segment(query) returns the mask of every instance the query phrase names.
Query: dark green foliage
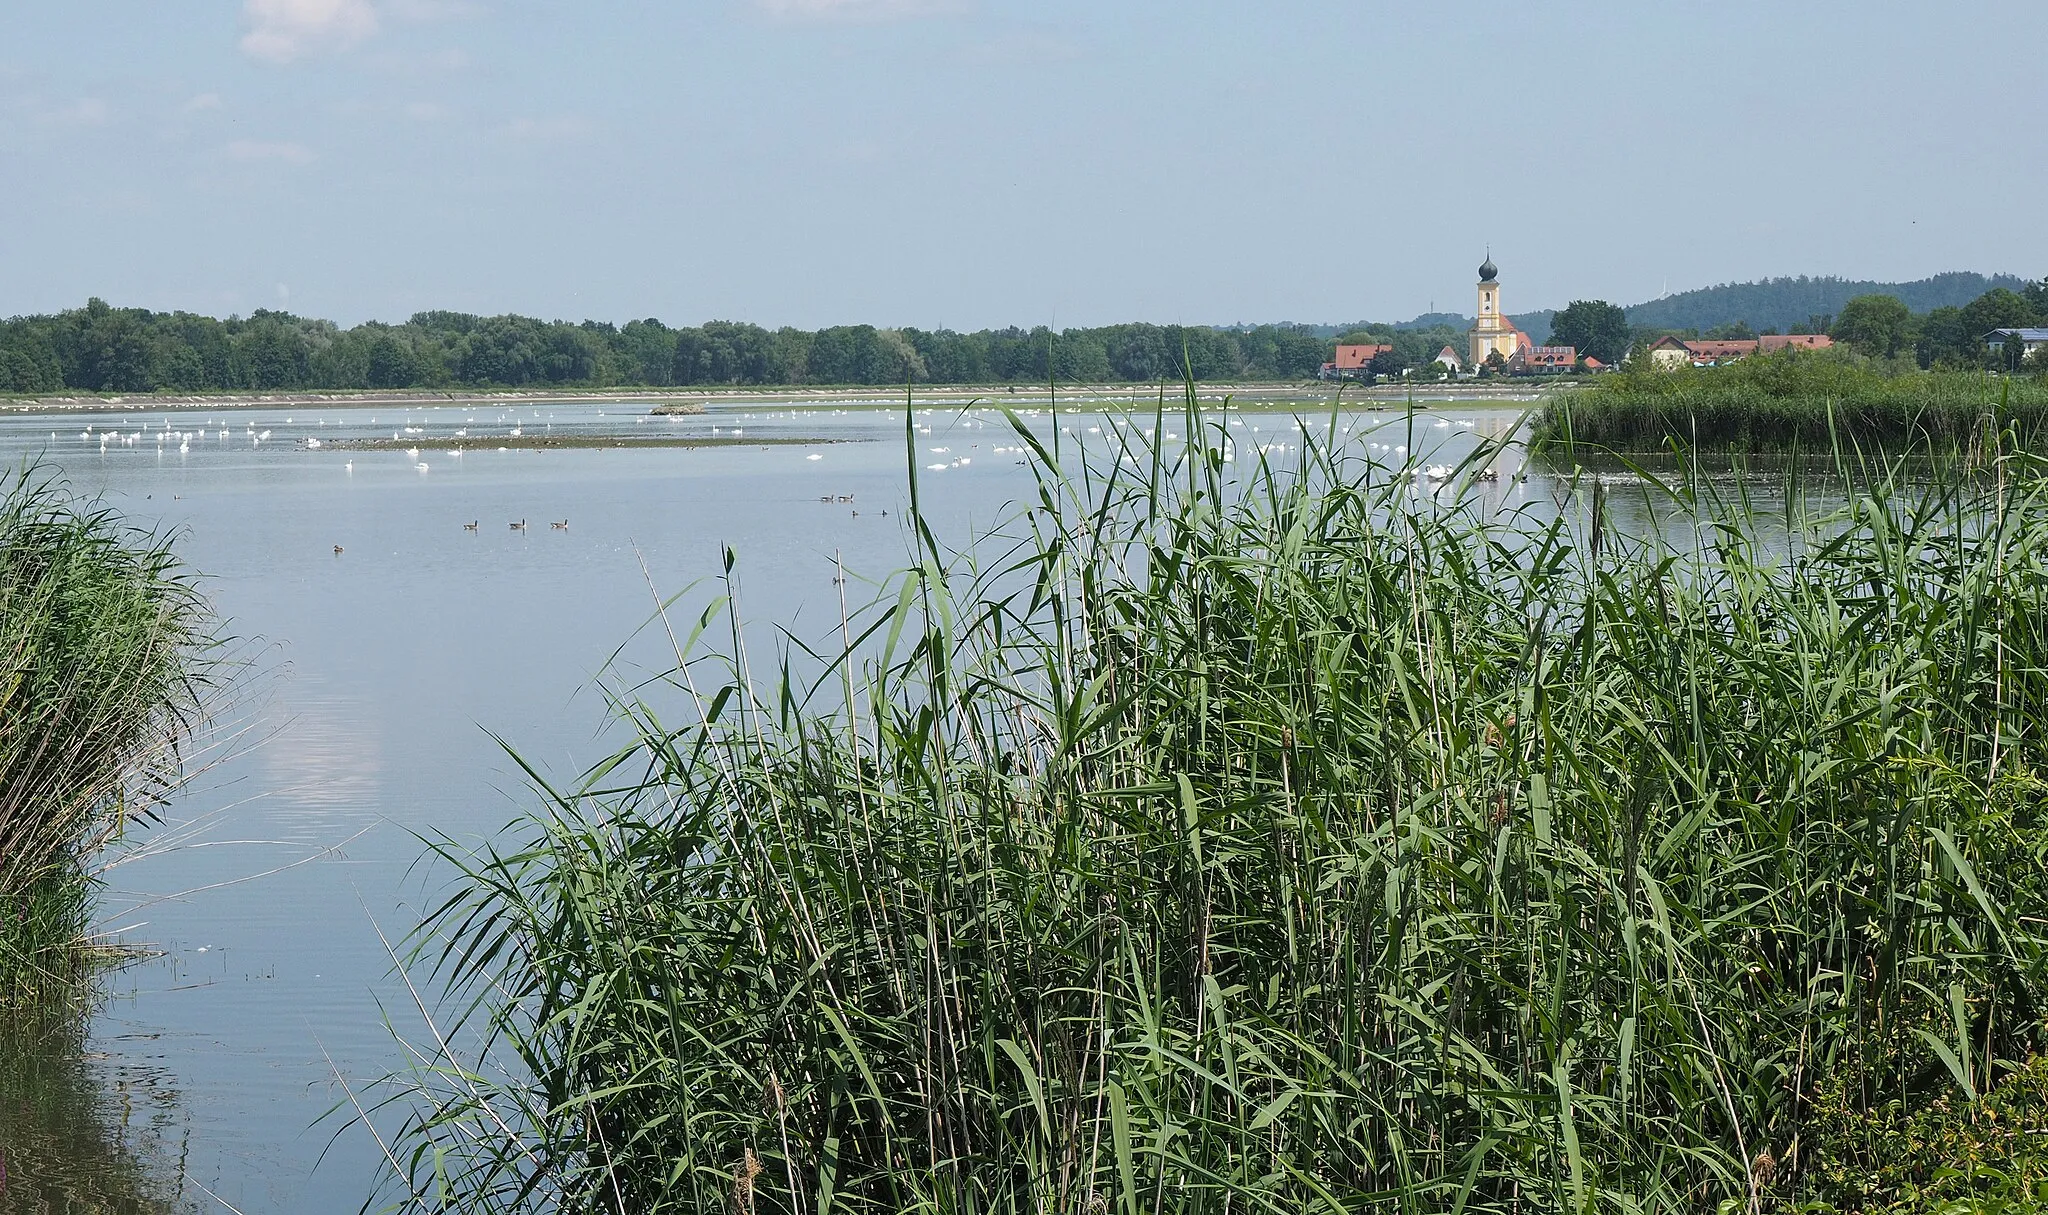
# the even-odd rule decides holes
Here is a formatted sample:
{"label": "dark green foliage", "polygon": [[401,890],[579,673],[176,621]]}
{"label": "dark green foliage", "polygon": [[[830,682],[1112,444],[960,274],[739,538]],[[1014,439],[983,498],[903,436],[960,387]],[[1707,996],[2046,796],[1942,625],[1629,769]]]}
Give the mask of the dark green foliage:
{"label": "dark green foliage", "polygon": [[[720,321],[675,330],[652,318],[617,325],[436,311],[417,313],[401,326],[370,322],[345,331],[328,322],[262,310],[243,320],[116,308],[96,299],[80,310],[0,322],[0,393],[55,393],[66,389],[110,393],[501,387],[705,386],[801,384],[900,385],[910,381],[939,383],[1156,382],[1179,379],[1190,366],[1199,379],[1312,380],[1336,344],[1307,326],[1272,325],[1226,330],[1197,326],[1133,324],[1087,329],[988,330],[970,334],[854,325],[806,331]],[[1449,330],[1405,330],[1389,334],[1407,366],[1433,358]]]}
{"label": "dark green foliage", "polygon": [[1944,449],[1971,448],[2001,426],[2014,427],[2030,441],[2048,436],[2048,382],[2032,377],[1993,384],[1979,371],[1895,372],[1841,352],[1791,350],[1711,368],[1656,369],[1644,363],[1553,400],[1536,422],[1535,438],[1539,447],[1573,441],[1599,448],[1638,453],[1664,450],[1672,444],[1724,451],[1779,452],[1797,449],[1825,455],[1838,438],[1877,444],[1894,451],[1931,442]]}
{"label": "dark green foliage", "polygon": [[1550,344],[1574,346],[1581,356],[1590,356],[1610,365],[1618,365],[1628,352],[1631,342],[1631,332],[1624,309],[1605,301],[1574,301],[1553,318]]}
{"label": "dark green foliage", "polygon": [[180,748],[193,727],[206,677],[208,609],[164,537],[135,533],[104,507],[76,501],[44,471],[33,469],[0,483],[0,1006],[72,975],[90,908],[90,858],[151,806],[180,775]]}
{"label": "dark green foliage", "polygon": [[815,682],[788,666],[764,687],[721,603],[683,641],[729,625],[731,642],[618,699],[639,740],[550,801],[508,850],[439,847],[461,878],[417,939],[458,1014],[425,1051],[422,1104],[396,1147],[406,1206],[437,1210],[1059,1213],[1710,1211],[1726,1200],[1752,1211],[1846,1192],[1810,1153],[1817,1137],[1844,1143],[1896,1099],[1913,1112],[1986,1087],[2044,1047],[2043,786],[2048,744],[2048,484],[2037,461],[2008,454],[2000,490],[1847,483],[1843,508],[1765,520],[1677,488],[1642,505],[1676,515],[1675,540],[1621,539],[1598,493],[1555,524],[1413,497],[1411,475],[1324,450],[1306,429],[1301,467],[1232,470],[1191,394],[1181,428],[1204,441],[1164,451],[1126,433],[1119,471],[1044,468],[1035,503],[1005,531],[950,554],[912,513],[919,558],[848,624],[855,650]]}
{"label": "dark green foliage", "polygon": [[1888,358],[1898,355],[1911,344],[1914,331],[1913,319],[1907,306],[1894,295],[1870,294],[1855,297],[1845,302],[1827,333],[1867,357]]}

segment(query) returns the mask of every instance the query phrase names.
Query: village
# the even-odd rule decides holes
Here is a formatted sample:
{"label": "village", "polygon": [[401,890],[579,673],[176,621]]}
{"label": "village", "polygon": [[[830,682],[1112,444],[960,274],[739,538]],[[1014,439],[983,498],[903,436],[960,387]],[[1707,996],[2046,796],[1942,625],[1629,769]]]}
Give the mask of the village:
{"label": "village", "polygon": [[[1503,311],[1498,270],[1489,253],[1478,272],[1475,321],[1467,332],[1467,349],[1462,352],[1446,343],[1432,361],[1436,375],[1459,380],[1505,375],[1523,377],[1595,374],[1609,370],[1609,364],[1570,345],[1539,345]],[[1638,348],[1638,353],[1660,369],[1721,366],[1759,353],[1769,354],[1791,348],[1815,350],[1833,347],[1834,341],[1827,333],[1764,334],[1754,338],[1733,340],[1689,339],[1664,335]],[[1322,366],[1321,379],[1371,381],[1395,370],[1386,364],[1396,348],[1388,343],[1337,344],[1332,361]],[[1414,369],[1401,369],[1398,374],[1412,377]]]}

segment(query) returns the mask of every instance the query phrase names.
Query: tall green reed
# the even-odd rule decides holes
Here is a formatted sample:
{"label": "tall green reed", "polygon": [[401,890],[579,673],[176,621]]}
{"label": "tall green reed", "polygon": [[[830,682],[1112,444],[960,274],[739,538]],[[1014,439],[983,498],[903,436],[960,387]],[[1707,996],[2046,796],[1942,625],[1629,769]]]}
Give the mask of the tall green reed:
{"label": "tall green reed", "polygon": [[2048,432],[2048,378],[2037,376],[1993,380],[1981,373],[1888,369],[1848,355],[1794,350],[1713,368],[1637,368],[1604,377],[1555,399],[1535,425],[1538,446],[1569,440],[1634,452],[1661,451],[1671,442],[1713,451],[1776,452],[1795,450],[1826,453],[1840,435],[1895,451],[1976,447],[2002,429],[2016,430],[2031,446]]}
{"label": "tall green reed", "polygon": [[210,609],[173,552],[170,536],[136,531],[100,503],[78,499],[49,469],[30,465],[0,484],[0,1006],[30,999],[77,976],[92,912],[92,859],[130,824],[149,815],[182,773],[183,748],[196,725],[214,667]]}
{"label": "tall green reed", "polygon": [[1190,394],[1185,407],[1120,431],[1112,459],[1059,461],[1019,422],[1039,471],[1036,494],[1009,527],[948,550],[914,510],[915,558],[819,657],[756,673],[731,600],[717,600],[675,637],[675,670],[616,697],[636,739],[571,787],[550,786],[516,847],[434,846],[460,877],[414,940],[442,995],[415,993],[432,1032],[395,1095],[411,1113],[389,1148],[398,1203],[433,1210],[1097,1212],[1687,1210],[1827,1195],[1811,1129],[1825,1122],[1834,1165],[1878,1147],[1842,1132],[1841,1108],[1983,1092],[2041,1047],[2043,693],[2048,690],[2048,499],[2036,460],[2008,453],[1997,489],[1844,468],[1845,507],[1776,528],[1688,479],[1656,489],[1702,522],[1664,535],[1617,536],[1600,508],[1498,513],[1476,496],[1418,494],[1416,468],[1383,468],[1313,427],[1298,461],[1239,460]]}

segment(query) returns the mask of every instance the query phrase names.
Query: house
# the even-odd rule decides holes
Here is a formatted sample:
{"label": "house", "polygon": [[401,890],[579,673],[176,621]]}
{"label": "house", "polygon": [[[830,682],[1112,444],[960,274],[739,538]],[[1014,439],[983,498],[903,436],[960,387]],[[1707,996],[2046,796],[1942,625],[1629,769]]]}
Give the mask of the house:
{"label": "house", "polygon": [[1787,335],[1769,335],[1749,340],[1689,340],[1668,336],[1657,339],[1645,350],[1654,366],[1665,369],[1682,366],[1711,367],[1736,361],[1758,353],[1775,353],[1790,349],[1817,350],[1830,348],[1834,344],[1830,336],[1819,334],[1791,334]]}
{"label": "house", "polygon": [[1463,369],[1463,363],[1457,351],[1451,345],[1445,345],[1433,361],[1453,374],[1460,374]]}
{"label": "house", "polygon": [[2007,342],[2017,342],[2021,344],[2024,357],[2030,358],[2048,344],[2048,328],[2001,328],[1983,335],[1982,340],[1991,349],[2003,353]]}
{"label": "house", "polygon": [[1686,342],[1685,346],[1690,353],[1692,364],[1697,367],[1712,366],[1740,360],[1758,352],[1760,343],[1757,339],[1741,340],[1695,340]]}
{"label": "house", "polygon": [[1322,379],[1365,378],[1371,374],[1371,363],[1376,356],[1383,353],[1392,354],[1393,346],[1389,344],[1339,344],[1335,350],[1335,361],[1322,364],[1321,375]]}
{"label": "house", "polygon": [[1692,355],[1687,342],[1676,337],[1667,335],[1657,339],[1647,347],[1646,353],[1652,365],[1659,369],[1672,369],[1692,364]]}
{"label": "house", "polygon": [[1764,335],[1757,338],[1759,352],[1767,354],[1793,348],[1815,350],[1831,348],[1834,344],[1833,339],[1826,334],[1785,334],[1781,335]]}
{"label": "house", "polygon": [[1594,373],[1604,371],[1608,368],[1605,363],[1591,355],[1587,355],[1582,360],[1585,370]]}
{"label": "house", "polygon": [[1573,371],[1577,361],[1577,350],[1571,346],[1532,346],[1521,351],[1516,355],[1522,370],[1537,374]]}

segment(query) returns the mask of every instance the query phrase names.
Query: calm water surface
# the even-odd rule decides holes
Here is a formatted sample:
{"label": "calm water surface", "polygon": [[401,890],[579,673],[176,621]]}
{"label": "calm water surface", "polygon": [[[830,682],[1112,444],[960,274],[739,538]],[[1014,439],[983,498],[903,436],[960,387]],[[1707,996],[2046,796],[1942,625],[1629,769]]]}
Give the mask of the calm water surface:
{"label": "calm water surface", "polygon": [[[524,779],[487,730],[548,771],[571,777],[603,753],[604,711],[592,679],[649,618],[652,599],[716,577],[725,545],[736,550],[744,615],[817,638],[837,626],[836,555],[855,575],[884,576],[904,557],[905,451],[902,409],[722,407],[706,417],[653,419],[640,406],[563,404],[393,410],[287,408],[0,417],[0,457],[12,467],[39,454],[139,523],[181,529],[181,550],[259,671],[199,777],[110,874],[105,925],[158,955],[113,975],[110,997],[88,1025],[0,1028],[0,1210],[357,1212],[377,1177],[377,1149],[366,1133],[322,1116],[344,1098],[335,1076],[370,1080],[403,1064],[387,1023],[418,1032],[380,933],[401,939],[438,885],[413,832],[489,836],[530,803]],[[915,450],[927,510],[951,540],[1002,518],[1031,486],[999,413],[921,412]],[[336,439],[508,434],[515,425],[527,435],[620,433],[817,440],[720,448],[364,451],[333,448]],[[1401,414],[1350,413],[1342,421],[1360,442],[1443,444],[1447,460],[1518,409],[1453,403],[1419,419],[1414,441]],[[1236,411],[1226,421],[1238,445],[1291,443],[1291,416]],[[1066,442],[1100,442],[1106,417],[1061,414]],[[1488,488],[1506,504],[1542,498],[1549,489],[1540,478]],[[662,653],[644,633],[623,661],[656,667]],[[1055,422],[1040,413],[1029,424],[1049,438]]]}

